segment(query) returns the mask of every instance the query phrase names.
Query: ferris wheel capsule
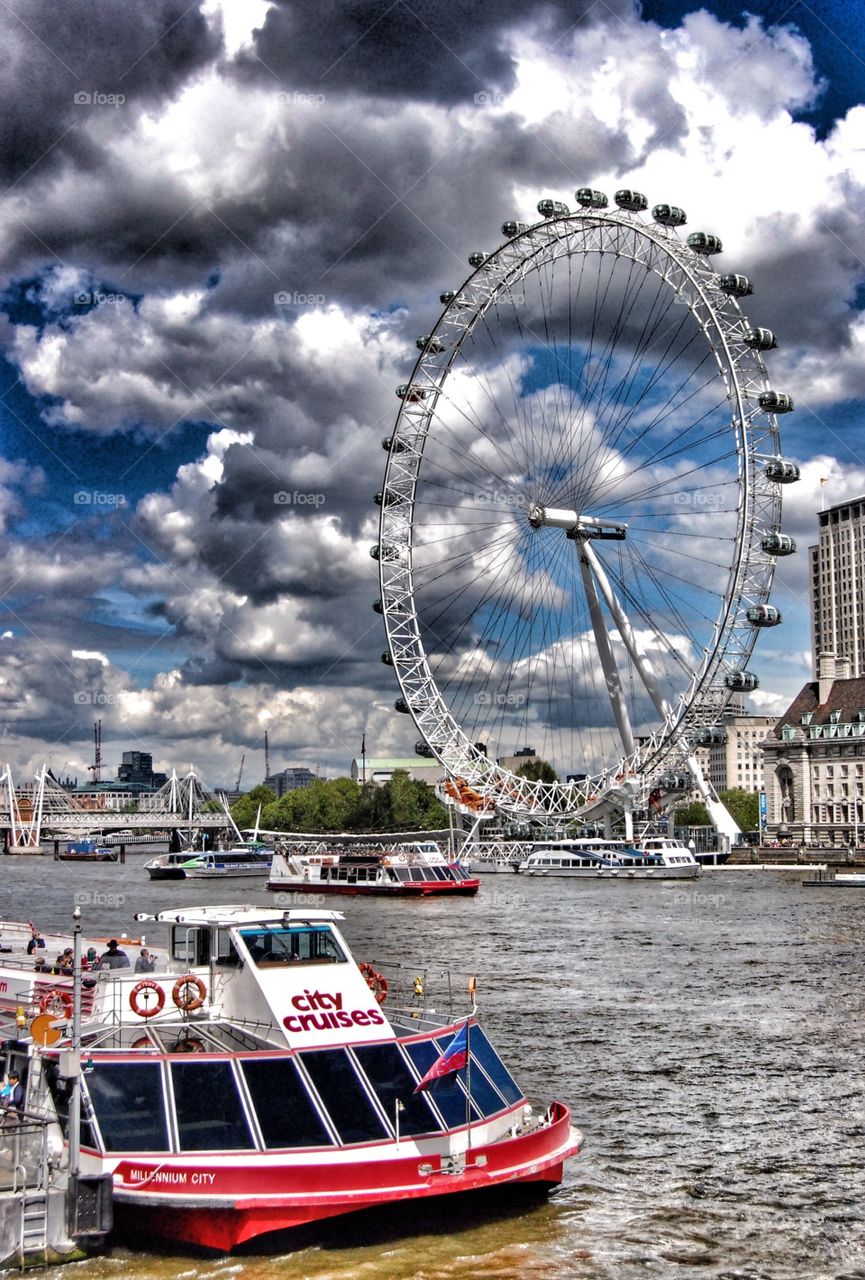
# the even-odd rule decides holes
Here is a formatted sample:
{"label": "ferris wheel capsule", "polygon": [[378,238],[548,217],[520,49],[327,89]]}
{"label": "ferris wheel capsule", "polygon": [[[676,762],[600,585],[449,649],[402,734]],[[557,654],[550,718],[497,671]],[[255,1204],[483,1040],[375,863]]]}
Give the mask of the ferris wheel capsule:
{"label": "ferris wheel capsule", "polygon": [[751,295],[753,291],[750,279],[746,276],[741,274],[726,274],[719,277],[717,281],[718,287],[726,294],[731,297],[740,298]]}
{"label": "ferris wheel capsule", "polygon": [[481,267],[489,258],[490,254],[478,251],[470,254],[468,258],[469,265],[475,268]]}
{"label": "ferris wheel capsule", "polygon": [[764,475],[774,483],[785,484],[797,482],[800,478],[800,469],[797,464],[790,462],[778,457],[769,460],[764,467]]}
{"label": "ferris wheel capsule", "polygon": [[761,541],[761,547],[766,553],[776,556],[787,556],[795,553],[797,549],[795,540],[791,536],[774,531],[765,534]]}
{"label": "ferris wheel capsule", "polygon": [[419,350],[428,352],[434,354],[439,354],[445,350],[445,345],[443,340],[439,336],[424,335],[416,338],[416,345]]}
{"label": "ferris wheel capsule", "polygon": [[579,188],[575,193],[575,198],[580,205],[585,209],[605,209],[608,205],[608,199],[605,193],[598,190],[587,188]]}
{"label": "ferris wheel capsule", "polygon": [[713,234],[702,232],[695,232],[687,236],[687,245],[695,252],[705,256],[710,256],[723,252],[723,245],[721,239]]}
{"label": "ferris wheel capsule", "polygon": [[562,202],[549,199],[542,199],[537,206],[538,213],[545,218],[566,217],[570,215],[570,210],[568,206]]}
{"label": "ferris wheel capsule", "polygon": [[794,402],[790,395],[771,390],[767,390],[760,393],[758,397],[758,404],[761,409],[778,414],[790,412],[794,410]]}
{"label": "ferris wheel capsule", "polygon": [[529,224],[515,221],[507,221],[502,224],[502,233],[506,238],[510,239],[525,233],[529,230]]}
{"label": "ferris wheel capsule", "polygon": [[697,736],[697,745],[703,747],[722,744],[726,742],[727,737],[726,730],[721,726],[712,726],[701,731]]}
{"label": "ferris wheel capsule", "polygon": [[648,206],[648,201],[646,195],[637,191],[627,189],[617,190],[614,196],[614,201],[619,208],[632,212],[640,212],[646,210]]}
{"label": "ferris wheel capsule", "polygon": [[753,673],[742,670],[737,670],[726,673],[724,683],[728,689],[735,692],[754,692],[759,686],[759,678]]}
{"label": "ferris wheel capsule", "polygon": [[782,621],[781,612],[774,606],[763,604],[748,608],[746,616],[749,623],[756,627],[773,627],[779,625]]}
{"label": "ferris wheel capsule", "polygon": [[678,227],[686,224],[687,218],[684,210],[676,206],[663,203],[653,206],[652,213],[653,220],[662,225],[670,227]]}
{"label": "ferris wheel capsule", "polygon": [[742,335],[742,340],[746,346],[757,351],[766,351],[775,348],[777,344],[774,332],[767,328],[758,327],[745,329]]}

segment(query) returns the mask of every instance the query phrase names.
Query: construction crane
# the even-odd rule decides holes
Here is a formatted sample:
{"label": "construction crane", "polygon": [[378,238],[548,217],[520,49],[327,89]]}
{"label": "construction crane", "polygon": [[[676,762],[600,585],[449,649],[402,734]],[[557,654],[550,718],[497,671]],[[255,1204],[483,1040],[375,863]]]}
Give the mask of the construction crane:
{"label": "construction crane", "polygon": [[236,780],[235,790],[239,792],[241,788],[242,777],[243,773],[245,758],[245,753],[242,753]]}
{"label": "construction crane", "polygon": [[269,739],[268,731],[265,729],[264,738],[265,764],[265,778],[271,777],[270,766]]}
{"label": "construction crane", "polygon": [[102,754],[101,748],[102,746],[102,738],[101,719],[94,721],[94,763],[88,766],[88,771],[93,772],[93,782],[98,784],[101,780]]}

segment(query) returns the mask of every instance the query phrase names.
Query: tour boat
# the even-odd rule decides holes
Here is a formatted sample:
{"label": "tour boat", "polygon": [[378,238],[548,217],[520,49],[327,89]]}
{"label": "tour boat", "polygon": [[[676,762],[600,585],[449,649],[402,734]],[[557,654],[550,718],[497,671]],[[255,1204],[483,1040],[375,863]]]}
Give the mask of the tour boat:
{"label": "tour boat", "polygon": [[152,880],[209,879],[232,877],[262,876],[268,874],[274,850],[263,845],[242,845],[226,851],[170,853],[159,855],[145,863],[144,867]]}
{"label": "tour boat", "polygon": [[[186,906],[134,918],[168,926],[167,967],[144,976],[125,969],[85,973],[80,1003],[80,1056],[71,1045],[74,979],[42,976],[24,953],[0,955],[0,1007],[8,1018],[7,1061],[25,1083],[27,1113],[47,1118],[49,1148],[60,1154],[70,1133],[71,1080],[80,1080],[80,1159],[82,1176],[112,1176],[115,1230],[120,1237],[159,1238],[226,1251],[260,1236],[372,1207],[516,1186],[544,1191],[561,1182],[564,1160],[580,1151],[581,1139],[563,1102],[532,1106],[478,1024],[473,978],[464,987],[465,1010],[454,1009],[451,978],[436,991],[413,969],[397,965],[383,972],[355,961],[337,923],[343,914],[322,909],[281,911],[251,906]],[[521,1035],[532,1037],[532,1017],[524,1010]]]}
{"label": "tour boat", "polygon": [[[839,873],[829,876],[821,870],[815,878],[802,881],[803,887],[833,887],[853,889],[857,888],[865,889],[865,873],[861,872]],[[798,864],[795,869],[801,870]]]}
{"label": "tour boat", "polygon": [[277,852],[274,856],[267,888],[276,891],[415,897],[442,895],[475,895],[481,883],[458,859],[448,860],[434,842],[421,842],[385,852],[342,853],[307,855],[290,851]]}
{"label": "tour boat", "polygon": [[690,850],[682,845],[673,850],[661,849],[649,853],[624,841],[599,838],[579,838],[570,840],[552,841],[538,845],[519,865],[519,873],[536,876],[577,877],[600,879],[646,879],[661,880],[695,878],[702,870]]}

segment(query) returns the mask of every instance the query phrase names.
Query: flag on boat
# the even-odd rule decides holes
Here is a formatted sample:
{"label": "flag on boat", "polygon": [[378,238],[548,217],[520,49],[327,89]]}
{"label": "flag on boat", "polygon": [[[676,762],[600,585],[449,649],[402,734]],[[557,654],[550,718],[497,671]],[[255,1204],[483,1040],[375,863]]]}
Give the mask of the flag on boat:
{"label": "flag on boat", "polygon": [[414,1094],[426,1088],[437,1079],[462,1069],[467,1065],[469,1048],[468,1043],[468,1024],[466,1021],[460,1028],[444,1052],[431,1066],[415,1089]]}

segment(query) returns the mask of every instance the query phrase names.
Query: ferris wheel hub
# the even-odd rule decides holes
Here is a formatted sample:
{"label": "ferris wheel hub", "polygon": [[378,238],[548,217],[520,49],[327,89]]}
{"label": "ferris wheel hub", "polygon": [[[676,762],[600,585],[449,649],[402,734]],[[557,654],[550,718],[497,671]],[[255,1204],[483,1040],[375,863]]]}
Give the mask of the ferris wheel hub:
{"label": "ferris wheel hub", "polygon": [[570,509],[548,507],[535,503],[529,510],[528,519],[531,526],[537,529],[546,526],[564,529],[574,539],[590,538],[599,539],[625,540],[628,527],[626,523],[607,520],[581,514]]}

